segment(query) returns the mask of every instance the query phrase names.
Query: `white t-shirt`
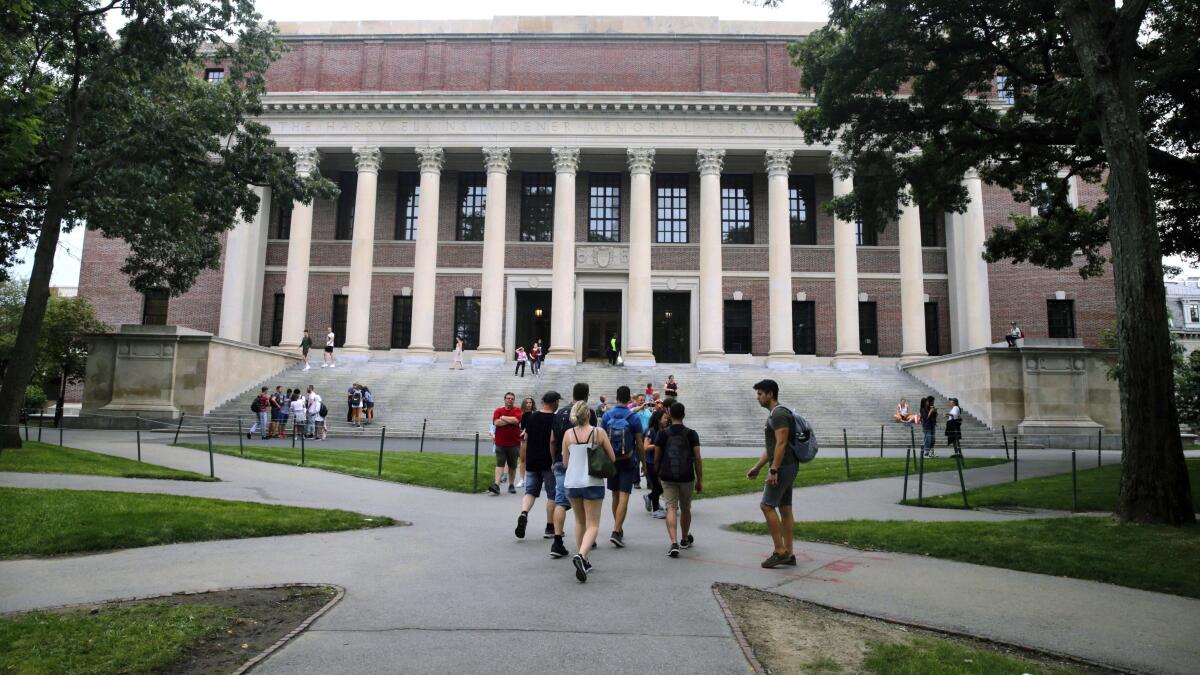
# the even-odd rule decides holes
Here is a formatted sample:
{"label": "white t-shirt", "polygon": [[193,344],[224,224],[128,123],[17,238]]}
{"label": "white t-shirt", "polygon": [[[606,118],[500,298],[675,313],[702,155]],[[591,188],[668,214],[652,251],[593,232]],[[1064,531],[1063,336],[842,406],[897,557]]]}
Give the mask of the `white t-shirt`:
{"label": "white t-shirt", "polygon": [[334,347],[335,339],[335,334],[332,332],[328,332],[326,339],[326,347]]}
{"label": "white t-shirt", "polygon": [[950,410],[948,414],[950,419],[959,419],[961,415],[961,410],[959,406],[955,405]]}
{"label": "white t-shirt", "polygon": [[297,422],[305,420],[305,404],[303,398],[299,398],[289,404],[295,420]]}
{"label": "white t-shirt", "polygon": [[320,406],[322,401],[321,397],[314,392],[308,396],[308,405],[307,409],[309,414],[315,417],[319,417]]}

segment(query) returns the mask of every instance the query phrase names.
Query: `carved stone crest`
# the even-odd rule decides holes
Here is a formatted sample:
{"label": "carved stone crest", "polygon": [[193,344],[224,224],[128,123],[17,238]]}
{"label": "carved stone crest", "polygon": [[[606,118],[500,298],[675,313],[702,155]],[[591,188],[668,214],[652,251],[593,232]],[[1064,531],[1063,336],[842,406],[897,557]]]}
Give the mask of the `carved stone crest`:
{"label": "carved stone crest", "polygon": [[577,247],[576,264],[578,269],[590,270],[627,270],[629,265],[628,247],[622,246],[601,246],[589,245]]}

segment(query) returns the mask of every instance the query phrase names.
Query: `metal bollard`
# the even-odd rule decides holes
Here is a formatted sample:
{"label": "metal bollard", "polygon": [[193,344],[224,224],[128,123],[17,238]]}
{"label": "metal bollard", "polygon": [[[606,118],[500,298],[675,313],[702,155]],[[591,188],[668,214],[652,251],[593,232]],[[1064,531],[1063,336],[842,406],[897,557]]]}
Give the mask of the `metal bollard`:
{"label": "metal bollard", "polygon": [[173,445],[178,443],[178,439],[180,432],[186,413],[181,412],[174,439]]}
{"label": "metal bollard", "polygon": [[1014,436],[1013,443],[1013,480],[1015,483],[1018,479],[1018,466],[1019,462],[1018,443],[1018,436]]}
{"label": "metal bollard", "polygon": [[882,459],[884,456],[884,425],[881,425],[880,430],[880,458]]}
{"label": "metal bollard", "polygon": [[963,500],[964,508],[970,509],[968,501],[967,492],[965,486],[965,482],[963,474],[963,464],[964,460],[961,451],[954,456],[959,479],[960,481],[960,486]]}
{"label": "metal bollard", "polygon": [[140,462],[142,461],[141,443],[140,436],[140,417],[135,417],[136,428],[137,450],[137,461]]}
{"label": "metal bollard", "polygon": [[210,478],[215,478],[213,454],[212,436],[211,427],[210,424],[207,428],[208,450],[210,469]]}
{"label": "metal bollard", "polygon": [[59,434],[59,447],[63,447],[63,439],[64,427],[63,427],[60,422],[59,430],[58,428]]}
{"label": "metal bollard", "polygon": [[923,503],[923,468],[924,452],[917,458],[918,472],[918,504]]}
{"label": "metal bollard", "polygon": [[382,474],[384,452],[384,448],[386,429],[386,425],[381,428],[378,466],[378,471],[377,476],[381,478]]}
{"label": "metal bollard", "polygon": [[42,429],[44,425],[44,415],[41,417],[39,417],[37,437],[37,440],[40,444],[42,441]]}
{"label": "metal bollard", "polygon": [[296,440],[294,432],[291,437],[292,447],[292,449],[295,449],[296,445]]}
{"label": "metal bollard", "polygon": [[238,417],[238,428],[239,450],[239,455],[244,456],[243,428],[242,421],[240,415]]}
{"label": "metal bollard", "polygon": [[305,455],[305,437],[303,433],[297,434],[293,431],[293,443],[294,445],[296,435],[300,436],[301,460],[301,466],[304,466],[306,462]]}
{"label": "metal bollard", "polygon": [[851,478],[850,477],[850,462],[848,454],[848,441],[846,429],[843,429],[844,453],[847,479]]}
{"label": "metal bollard", "polygon": [[1004,441],[1004,445],[1006,460],[1010,460],[1008,441],[1006,433],[1006,428],[1002,425],[1002,432]]}
{"label": "metal bollard", "polygon": [[477,431],[475,435],[474,452],[474,469],[473,488],[473,492],[478,492],[478,478],[479,446],[479,434]]}
{"label": "metal bollard", "polygon": [[425,417],[423,420],[419,451],[421,453],[423,453],[423,448],[425,440],[427,420]]}
{"label": "metal bollard", "polygon": [[1102,435],[1104,429],[1100,428],[1096,431],[1098,432],[1097,443],[1097,466],[1098,468],[1102,466]]}
{"label": "metal bollard", "polygon": [[[910,426],[910,444],[909,451],[915,453],[915,430]],[[906,456],[906,465],[907,463],[907,454]]]}
{"label": "metal bollard", "polygon": [[1076,460],[1076,451],[1072,449],[1072,512],[1078,512],[1077,499],[1077,483]]}
{"label": "metal bollard", "polygon": [[910,448],[906,449],[904,479],[902,501],[907,501],[907,493],[909,473],[909,459],[913,449],[911,445]]}

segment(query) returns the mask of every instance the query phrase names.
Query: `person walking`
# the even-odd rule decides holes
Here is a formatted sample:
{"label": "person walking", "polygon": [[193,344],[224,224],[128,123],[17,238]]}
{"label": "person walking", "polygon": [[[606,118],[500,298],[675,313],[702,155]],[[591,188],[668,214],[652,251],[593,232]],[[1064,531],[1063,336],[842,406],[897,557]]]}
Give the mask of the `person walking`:
{"label": "person walking", "polygon": [[608,343],[608,353],[610,365],[616,366],[619,354],[617,336],[614,334],[610,339]]}
{"label": "person walking", "polygon": [[329,326],[326,338],[323,356],[322,368],[328,367],[331,368],[336,368],[336,361],[334,356],[335,336],[333,326]]}
{"label": "person walking", "polygon": [[[551,558],[560,558],[569,555],[563,540],[565,529],[566,512],[572,508],[567,492],[565,477],[565,466],[563,458],[563,442],[566,432],[573,428],[572,410],[575,405],[581,403],[586,406],[591,389],[587,383],[579,382],[573,386],[571,403],[560,408],[555,415],[551,439],[552,461],[552,472],[556,480],[555,505],[553,520],[553,540],[549,554]],[[595,412],[589,408],[589,424],[595,426],[597,419]]]}
{"label": "person walking", "polygon": [[544,491],[546,499],[546,518],[544,538],[553,538],[555,532],[553,522],[555,503],[556,481],[552,467],[551,439],[555,414],[561,396],[556,391],[548,391],[542,396],[542,409],[522,415],[521,426],[524,433],[521,448],[521,462],[524,467],[523,477],[525,490],[515,532],[517,539],[524,539],[529,513],[537,498],[538,493]]}
{"label": "person walking", "polygon": [[691,531],[691,500],[694,493],[702,493],[702,463],[700,443],[696,432],[684,425],[685,406],[676,400],[669,408],[670,425],[656,435],[654,463],[663,487],[663,497],[666,503],[666,524],[671,544],[667,554],[671,559],[680,556],[680,550],[689,548],[695,543]]}
{"label": "person walking", "polygon": [[256,421],[247,432],[247,438],[250,439],[257,429],[262,435],[260,439],[265,440],[268,438],[269,426],[269,415],[271,408],[270,399],[268,393],[268,387],[262,386],[259,395],[251,402],[251,410],[256,416]]}
{"label": "person walking", "polygon": [[532,375],[538,375],[540,368],[541,349],[540,340],[534,342],[529,351],[529,365]]}
{"label": "person walking", "polygon": [[670,414],[664,409],[660,407],[651,414],[643,439],[645,474],[651,491],[643,496],[645,508],[655,519],[665,519],[665,511],[661,508],[660,498],[663,493],[663,487],[654,463],[654,449],[658,435],[663,430],[670,424]]}
{"label": "person walking", "polygon": [[677,399],[679,395],[678,385],[673,374],[670,374],[664,386],[663,396],[668,400]]}
{"label": "person walking", "polygon": [[649,429],[649,421],[652,414],[652,403],[645,394],[638,394],[635,398],[634,404],[631,404],[631,410],[638,418],[643,434],[643,442],[639,444],[636,462],[636,476],[633,488],[638,490],[642,489],[641,478],[644,474],[645,458],[645,453],[643,450],[644,438]]}
{"label": "person walking", "polygon": [[515,406],[515,394],[507,391],[504,396],[504,406],[494,409],[493,420],[496,430],[494,435],[496,463],[494,482],[487,488],[492,494],[500,495],[499,485],[504,468],[508,467],[509,482],[508,493],[513,494],[517,493],[514,484],[516,478],[520,441],[520,424],[522,416],[520,409]]}
{"label": "person walking", "polygon": [[764,379],[754,385],[758,404],[769,411],[764,429],[764,452],[756,463],[746,474],[747,480],[754,480],[765,465],[769,468],[760,505],[774,544],[774,552],[761,564],[763,568],[773,568],[783,565],[796,566],[793,544],[794,513],[792,505],[793,487],[799,466],[798,459],[792,451],[790,442],[794,430],[799,423],[788,408],[778,403],[778,385],[774,380]]}
{"label": "person walking", "polygon": [[452,353],[452,362],[450,368],[453,371],[457,365],[457,369],[461,370],[465,369],[463,357],[464,345],[461,335],[456,335],[454,347]]}
{"label": "person walking", "polygon": [[630,406],[631,393],[629,386],[618,386],[616,395],[617,403],[601,418],[600,427],[608,435],[615,458],[616,474],[607,480],[607,487],[612,493],[613,530],[609,541],[618,548],[624,548],[623,527],[633,486],[638,480],[638,456],[643,437],[643,430],[640,419]]}
{"label": "person walking", "polygon": [[528,358],[523,346],[518,346],[516,349],[516,363],[514,371],[514,376],[519,374],[523,378]]}
{"label": "person walking", "polygon": [[587,403],[578,401],[571,408],[571,418],[574,426],[564,434],[564,464],[567,495],[575,512],[577,553],[572,559],[577,580],[586,582],[592,567],[587,555],[594,545],[598,534],[605,489],[603,478],[592,476],[589,471],[589,447],[600,447],[615,463],[615,454],[605,431],[592,425]]}
{"label": "person walking", "polygon": [[546,349],[542,346],[540,338],[534,343],[538,351],[538,371],[540,372],[544,364],[544,360],[546,355]]}
{"label": "person walking", "polygon": [[304,364],[303,370],[306,371],[310,370],[309,353],[312,346],[312,339],[308,330],[304,330],[302,339],[300,342],[300,347]]}
{"label": "person walking", "polygon": [[920,413],[921,426],[923,434],[923,438],[922,453],[924,457],[934,457],[935,435],[936,437],[938,411],[934,405],[934,397],[929,396],[922,399]]}
{"label": "person walking", "polygon": [[533,397],[527,396],[522,401],[520,408],[522,416],[521,433],[521,451],[519,457],[516,482],[515,487],[519,489],[523,487],[525,483],[526,467],[524,448],[526,435],[524,423],[525,418],[532,413],[536,412],[537,408]]}
{"label": "person walking", "polygon": [[371,424],[373,421],[373,411],[375,404],[375,400],[373,395],[367,386],[363,385],[361,389],[363,401],[363,412],[365,416],[363,424]]}

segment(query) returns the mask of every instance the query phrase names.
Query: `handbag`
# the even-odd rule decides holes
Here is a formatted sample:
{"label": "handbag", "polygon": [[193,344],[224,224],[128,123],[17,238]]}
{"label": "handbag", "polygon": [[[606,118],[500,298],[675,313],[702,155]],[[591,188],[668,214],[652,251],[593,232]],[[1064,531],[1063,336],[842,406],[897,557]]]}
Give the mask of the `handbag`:
{"label": "handbag", "polygon": [[589,440],[587,449],[588,465],[588,472],[589,476],[600,478],[610,478],[616,475],[616,469],[615,465],[604,448],[593,443],[592,441],[595,429],[593,428],[592,432],[589,436]]}

